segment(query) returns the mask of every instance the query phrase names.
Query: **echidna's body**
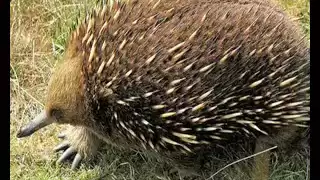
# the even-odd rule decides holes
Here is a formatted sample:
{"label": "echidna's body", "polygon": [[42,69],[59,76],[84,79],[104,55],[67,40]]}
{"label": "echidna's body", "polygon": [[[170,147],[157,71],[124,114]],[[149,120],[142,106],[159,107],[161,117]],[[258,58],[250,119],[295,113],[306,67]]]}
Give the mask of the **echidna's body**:
{"label": "echidna's body", "polygon": [[283,127],[309,127],[309,60],[307,44],[298,27],[285,15],[266,3],[249,1],[210,1],[202,0],[170,1],[164,0],[154,1],[140,0],[131,2],[127,6],[117,7],[111,12],[106,8],[93,14],[73,33],[66,52],[66,59],[56,72],[51,82],[48,98],[47,111],[53,116],[52,109],[63,112],[61,122],[84,126],[90,131],[106,140],[116,144],[125,144],[131,147],[154,150],[159,152],[172,151],[193,152],[204,147],[209,147],[244,137],[256,137],[262,135],[274,136]]}

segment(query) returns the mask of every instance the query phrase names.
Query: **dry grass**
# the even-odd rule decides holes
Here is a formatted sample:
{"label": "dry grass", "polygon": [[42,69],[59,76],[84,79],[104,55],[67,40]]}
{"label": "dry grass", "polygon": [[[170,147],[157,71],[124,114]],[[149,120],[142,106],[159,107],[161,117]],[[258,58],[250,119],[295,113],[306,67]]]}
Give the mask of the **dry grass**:
{"label": "dry grass", "polygon": [[[10,175],[11,179],[94,179],[104,175],[106,176],[102,179],[174,179],[166,174],[168,168],[163,165],[134,152],[120,152],[113,148],[107,147],[104,154],[100,154],[97,162],[93,165],[87,163],[82,165],[77,172],[71,172],[68,165],[61,167],[55,164],[58,155],[53,154],[52,148],[59,143],[56,135],[62,128],[52,126],[38,132],[33,136],[27,139],[19,140],[15,137],[17,131],[21,124],[24,124],[35,116],[41,109],[44,98],[47,83],[53,68],[57,62],[61,57],[64,50],[64,44],[68,35],[68,30],[72,25],[79,10],[83,12],[86,6],[93,7],[92,1],[80,0],[30,0],[26,1],[18,0],[12,0],[10,7],[11,16],[10,19],[10,27],[11,31],[10,36],[10,94],[11,98],[10,107]],[[272,179],[307,179],[307,171],[308,159],[301,154],[297,153],[288,159],[278,158],[277,154],[275,154]],[[280,0],[281,5],[286,8],[291,15],[301,18],[300,21],[307,34],[309,34],[309,0]],[[218,179],[245,179],[244,170],[247,164],[243,163],[229,168],[220,174]],[[228,163],[226,159],[219,159],[219,161]]]}

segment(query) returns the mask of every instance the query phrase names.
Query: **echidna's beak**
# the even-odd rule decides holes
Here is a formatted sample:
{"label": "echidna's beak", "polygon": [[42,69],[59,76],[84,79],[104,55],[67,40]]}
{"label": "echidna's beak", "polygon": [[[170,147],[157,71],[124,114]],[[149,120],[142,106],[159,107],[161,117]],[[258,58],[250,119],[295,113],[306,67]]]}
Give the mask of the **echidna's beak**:
{"label": "echidna's beak", "polygon": [[52,123],[54,123],[53,122],[52,118],[48,118],[47,113],[44,111],[41,112],[41,113],[36,116],[33,120],[26,125],[20,129],[17,135],[18,138],[26,137],[31,135],[38,130]]}

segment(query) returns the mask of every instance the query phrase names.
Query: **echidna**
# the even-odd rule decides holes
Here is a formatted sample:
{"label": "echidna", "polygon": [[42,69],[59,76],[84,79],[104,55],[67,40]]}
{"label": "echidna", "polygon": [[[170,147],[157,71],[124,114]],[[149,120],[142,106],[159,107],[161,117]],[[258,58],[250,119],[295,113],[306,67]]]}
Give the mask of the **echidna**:
{"label": "echidna", "polygon": [[[270,137],[278,141],[279,134],[309,127],[309,68],[309,56],[308,45],[298,26],[282,12],[264,1],[242,0],[134,0],[127,3],[115,3],[112,8],[106,6],[93,12],[71,35],[63,61],[56,70],[50,82],[45,109],[32,121],[18,132],[18,137],[24,137],[51,123],[68,124],[75,126],[68,135],[70,147],[62,156],[59,161],[78,151],[73,164],[74,168],[84,156],[93,156],[102,140],[116,145],[134,149],[155,151],[159,153],[194,153],[200,149],[213,147],[244,138]],[[287,139],[293,138],[293,133],[289,133]],[[64,143],[58,149],[65,147]]]}

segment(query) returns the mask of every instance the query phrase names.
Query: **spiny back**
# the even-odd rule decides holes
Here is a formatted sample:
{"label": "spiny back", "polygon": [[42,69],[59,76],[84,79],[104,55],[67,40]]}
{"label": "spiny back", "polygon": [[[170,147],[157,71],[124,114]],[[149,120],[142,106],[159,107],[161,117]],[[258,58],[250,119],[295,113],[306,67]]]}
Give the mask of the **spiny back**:
{"label": "spiny back", "polygon": [[144,147],[172,149],[178,148],[187,151],[204,144],[218,143],[239,135],[247,136],[272,133],[282,126],[294,125],[303,127],[308,126],[309,116],[309,60],[306,42],[299,29],[281,11],[277,11],[270,5],[261,1],[212,1],[202,0],[170,1],[166,0],[152,1],[140,0],[131,2],[127,5],[116,5],[111,12],[106,8],[93,14],[75,32],[68,47],[82,55],[86,94],[93,115],[103,130],[111,134],[115,128],[125,137],[142,143]]}

